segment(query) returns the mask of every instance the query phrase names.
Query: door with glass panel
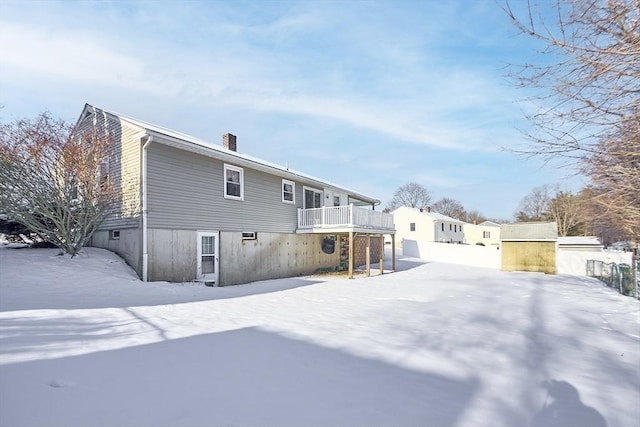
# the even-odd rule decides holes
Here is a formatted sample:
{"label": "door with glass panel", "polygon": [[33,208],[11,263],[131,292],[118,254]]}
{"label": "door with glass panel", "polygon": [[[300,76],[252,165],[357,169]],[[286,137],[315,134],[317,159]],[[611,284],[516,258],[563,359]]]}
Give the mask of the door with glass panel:
{"label": "door with glass panel", "polygon": [[215,231],[198,232],[197,275],[198,280],[210,283],[217,285],[219,278],[219,232]]}

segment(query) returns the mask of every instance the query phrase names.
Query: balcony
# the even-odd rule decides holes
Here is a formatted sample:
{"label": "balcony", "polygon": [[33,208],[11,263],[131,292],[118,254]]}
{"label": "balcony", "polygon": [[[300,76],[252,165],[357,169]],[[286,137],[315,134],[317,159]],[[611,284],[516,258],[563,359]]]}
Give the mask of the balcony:
{"label": "balcony", "polygon": [[327,207],[308,209],[298,209],[298,224],[297,233],[327,233],[350,232],[360,232],[380,234],[395,234],[395,229],[393,221],[393,215],[359,207],[350,204],[345,206]]}

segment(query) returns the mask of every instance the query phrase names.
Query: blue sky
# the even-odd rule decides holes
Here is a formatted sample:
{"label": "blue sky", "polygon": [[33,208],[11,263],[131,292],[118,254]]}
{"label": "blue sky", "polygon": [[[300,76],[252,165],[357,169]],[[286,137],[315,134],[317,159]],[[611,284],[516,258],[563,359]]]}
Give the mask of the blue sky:
{"label": "blue sky", "polygon": [[527,128],[522,113],[524,93],[516,91],[504,77],[506,64],[538,61],[535,44],[516,33],[497,0],[347,1],[97,1],[0,1],[0,114],[4,122],[18,117],[32,117],[46,109],[67,120],[76,121],[85,102],[217,143],[227,131],[238,136],[238,151],[307,173],[380,199],[385,206],[399,186],[412,181],[427,186],[435,200],[447,196],[458,200],[469,210],[477,210],[488,217],[510,219],[520,200],[535,186],[567,182],[568,171],[549,167],[502,149],[525,142],[518,129]]}

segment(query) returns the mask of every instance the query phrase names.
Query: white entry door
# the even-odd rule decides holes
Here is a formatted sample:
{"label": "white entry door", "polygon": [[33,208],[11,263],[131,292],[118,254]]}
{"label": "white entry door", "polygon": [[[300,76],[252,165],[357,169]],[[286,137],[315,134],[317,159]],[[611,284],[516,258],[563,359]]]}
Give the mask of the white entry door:
{"label": "white entry door", "polygon": [[197,271],[197,276],[198,280],[206,282],[211,282],[216,285],[218,284],[219,276],[219,231],[203,231],[198,232]]}

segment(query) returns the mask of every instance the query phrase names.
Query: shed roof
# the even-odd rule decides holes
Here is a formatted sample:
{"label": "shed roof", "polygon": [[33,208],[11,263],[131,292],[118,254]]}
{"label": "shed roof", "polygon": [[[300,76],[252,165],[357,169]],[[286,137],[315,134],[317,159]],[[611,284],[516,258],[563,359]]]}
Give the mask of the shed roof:
{"label": "shed roof", "polygon": [[569,236],[565,237],[558,237],[558,245],[584,246],[603,246],[599,239],[594,236]]}
{"label": "shed roof", "polygon": [[523,223],[502,224],[500,233],[502,241],[557,241],[558,237],[557,224],[554,222],[521,222]]}

